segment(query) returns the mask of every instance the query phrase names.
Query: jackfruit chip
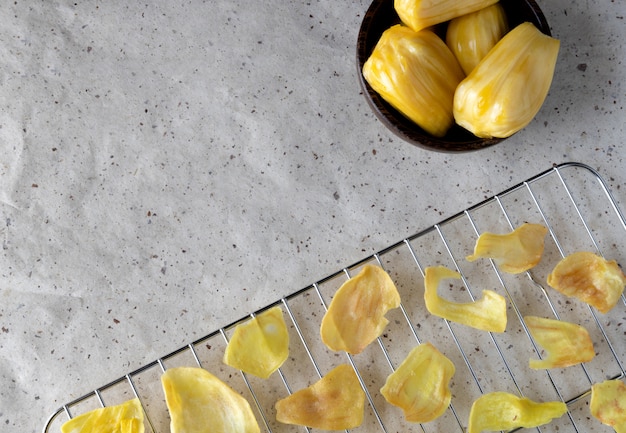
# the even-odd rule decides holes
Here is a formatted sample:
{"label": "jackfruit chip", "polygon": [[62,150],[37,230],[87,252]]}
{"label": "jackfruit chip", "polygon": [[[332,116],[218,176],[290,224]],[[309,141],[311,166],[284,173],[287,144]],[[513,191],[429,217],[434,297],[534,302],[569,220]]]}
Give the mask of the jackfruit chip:
{"label": "jackfruit chip", "polygon": [[61,427],[61,433],[144,433],[144,413],[140,402],[138,398],[134,398],[116,406],[110,406],[92,410],[66,421]]}
{"label": "jackfruit chip", "polygon": [[403,411],[406,419],[411,422],[423,423],[432,421],[442,415],[449,406],[451,399],[450,381],[455,372],[455,365],[434,346],[430,343],[423,343],[414,348],[396,370],[387,379],[385,384],[381,389],[381,393],[390,404],[400,407]]}
{"label": "jackfruit chip", "polygon": [[227,346],[223,360],[225,364],[261,378],[267,378],[281,366],[289,355],[289,334],[283,316],[282,309],[278,307],[273,307],[250,320],[237,326]]}
{"label": "jackfruit chip", "polygon": [[327,347],[335,351],[343,350],[351,354],[357,354],[361,352],[373,341],[380,336],[388,323],[385,314],[391,309],[399,307],[400,303],[400,296],[392,279],[381,267],[374,265],[365,265],[359,273],[342,284],[335,294],[321,323],[320,331],[322,340]]}
{"label": "jackfruit chip", "polygon": [[529,367],[533,369],[539,369],[562,368],[581,363],[591,361],[595,356],[595,352],[591,338],[587,330],[582,326],[572,323],[559,320],[550,319],[533,316],[525,316],[524,320],[528,328],[531,335],[539,345],[543,347],[547,353],[546,357],[540,360],[532,358],[529,362]]}
{"label": "jackfruit chip", "polygon": [[225,383],[204,369],[197,367],[177,367],[167,369],[161,378],[167,406],[170,416],[170,427],[171,433],[204,433],[209,432],[220,433],[261,433],[255,417],[247,400],[233,390]]}
{"label": "jackfruit chip", "polygon": [[559,401],[543,402],[536,402],[524,397],[520,397],[504,392],[493,392],[482,396],[475,400],[471,408],[467,433],[479,433],[483,431],[492,431],[509,430],[517,428],[532,428],[544,425],[563,415],[568,411],[565,403]]}
{"label": "jackfruit chip", "polygon": [[333,369],[322,378],[310,386],[302,389],[276,402],[276,418],[280,423],[306,426],[326,430],[342,430],[358,427],[363,422],[365,401],[365,394],[353,368],[346,364],[341,364]]}
{"label": "jackfruit chip", "polygon": [[548,277],[547,281],[550,286],[559,292],[569,297],[574,297],[594,307],[602,313],[607,313],[616,305],[622,294],[626,285],[626,277],[617,263],[613,260],[609,261],[600,256],[590,252],[580,251],[567,256],[558,263]]}
{"label": "jackfruit chip", "polygon": [[492,290],[483,290],[481,298],[473,302],[463,303],[457,303],[441,298],[437,292],[440,282],[445,279],[460,279],[460,274],[443,266],[435,266],[425,268],[424,284],[425,288],[424,296],[426,307],[431,314],[444,318],[451,321],[478,329],[493,332],[504,332],[507,324],[507,307],[505,298]]}
{"label": "jackfruit chip", "polygon": [[591,414],[603,424],[613,427],[617,433],[626,433],[626,385],[620,380],[614,379],[605,381],[593,385],[591,389],[590,410]]}
{"label": "jackfruit chip", "polygon": [[543,225],[526,223],[520,226],[510,233],[504,234],[497,234],[486,232],[481,234],[476,242],[473,254],[466,257],[467,260],[471,262],[481,258],[491,258],[503,271],[511,274],[515,274],[523,272],[537,265],[541,259],[544,249],[544,238],[548,231]]}

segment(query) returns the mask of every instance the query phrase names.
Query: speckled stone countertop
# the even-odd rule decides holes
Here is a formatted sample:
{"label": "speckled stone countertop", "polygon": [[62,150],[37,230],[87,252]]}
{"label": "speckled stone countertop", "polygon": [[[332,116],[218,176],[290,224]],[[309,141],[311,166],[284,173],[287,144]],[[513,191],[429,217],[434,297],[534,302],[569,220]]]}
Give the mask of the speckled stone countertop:
{"label": "speckled stone countertop", "polygon": [[626,90],[626,4],[622,1],[539,1],[555,37],[562,42],[552,90],[535,120],[521,132],[497,146],[467,154],[442,154],[419,149],[396,138],[374,117],[360,92],[355,64],[356,36],[369,1],[258,2],[189,0],[177,2],[17,1],[0,7],[0,241],[0,424],[2,431],[40,432],[48,415],[64,403],[236,319],[560,162],[580,161],[600,170],[622,206],[626,205],[624,149]]}

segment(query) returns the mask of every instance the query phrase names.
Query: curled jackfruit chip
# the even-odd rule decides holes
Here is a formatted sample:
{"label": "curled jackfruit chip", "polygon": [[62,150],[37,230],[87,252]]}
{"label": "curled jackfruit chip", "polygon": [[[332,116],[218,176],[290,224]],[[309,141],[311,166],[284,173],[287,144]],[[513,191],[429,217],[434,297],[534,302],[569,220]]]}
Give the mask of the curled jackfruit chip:
{"label": "curled jackfruit chip", "polygon": [[591,389],[590,410],[591,414],[603,424],[613,427],[616,433],[626,433],[626,386],[621,380],[613,379],[594,384]]}
{"label": "curled jackfruit chip", "polygon": [[587,330],[582,326],[572,323],[559,320],[550,319],[533,316],[525,316],[524,320],[528,328],[531,335],[539,345],[543,347],[548,354],[543,360],[533,359],[529,360],[529,367],[533,369],[539,369],[562,368],[581,363],[591,361],[595,356],[595,352],[591,338]]}
{"label": "curled jackfruit chip", "polygon": [[217,433],[259,433],[260,429],[248,401],[233,390],[225,383],[204,369],[197,367],[178,367],[167,369],[161,378],[162,385],[168,410],[170,415],[170,433],[204,433],[209,431]]}
{"label": "curled jackfruit chip", "polygon": [[365,394],[353,368],[346,364],[340,364],[319,380],[310,386],[297,391],[289,396],[276,402],[276,418],[280,423],[306,426],[326,430],[340,430],[358,427],[363,422],[365,401]]}
{"label": "curled jackfruit chip", "polygon": [[455,121],[478,137],[491,137],[506,138],[528,125],[539,111],[549,91],[552,81],[560,45],[558,40],[542,33],[529,21],[515,27],[502,38],[458,86],[455,92],[453,110]]}
{"label": "curled jackfruit chip", "polygon": [[116,406],[110,406],[92,410],[66,421],[61,427],[61,433],[144,433],[144,413],[140,402],[138,398],[134,398]]}
{"label": "curled jackfruit chip", "polygon": [[365,347],[381,335],[388,323],[385,314],[391,309],[399,307],[400,303],[400,296],[392,279],[381,267],[367,264],[363,267],[359,273],[342,284],[335,294],[321,323],[320,331],[322,340],[327,347],[335,351],[343,350],[351,354],[357,354],[363,351]]}
{"label": "curled jackfruit chip", "polygon": [[600,256],[590,252],[580,251],[567,256],[560,261],[549,275],[547,281],[550,286],[559,292],[569,297],[574,297],[594,307],[602,313],[607,313],[616,305],[622,294],[626,285],[626,277],[615,260],[610,261]]}
{"label": "curled jackfruit chip", "polygon": [[565,403],[559,401],[543,402],[536,402],[524,397],[520,397],[504,392],[492,392],[484,395],[475,400],[471,408],[467,433],[479,433],[483,431],[495,431],[515,429],[520,427],[531,428],[544,425],[563,415],[568,411]]}
{"label": "curled jackfruit chip", "polygon": [[431,30],[416,32],[403,25],[395,25],[385,31],[377,43],[372,53],[363,66],[362,74],[371,87],[386,101],[406,117],[430,134],[437,137],[443,137],[454,123],[452,107],[454,94],[457,84],[464,78],[464,74],[458,62],[443,40]]}
{"label": "curled jackfruit chip", "polygon": [[466,0],[462,1],[452,0],[394,0],[394,8],[403,23],[411,28],[415,31],[419,31],[428,27],[445,22],[457,17],[477,11],[497,2],[499,0]]}
{"label": "curled jackfruit chip", "polygon": [[449,22],[446,34],[446,43],[457,59],[466,75],[468,75],[506,33],[508,29],[507,17],[503,7],[499,2],[479,10],[453,19]]}
{"label": "curled jackfruit chip", "polygon": [[506,301],[504,297],[491,290],[483,290],[481,298],[473,302],[463,303],[457,303],[441,298],[437,292],[440,282],[445,279],[460,279],[460,274],[443,266],[426,267],[424,281],[425,289],[424,296],[426,307],[430,313],[454,322],[482,330],[494,332],[505,332],[507,321]]}
{"label": "curled jackfruit chip", "polygon": [[473,254],[466,257],[467,260],[471,262],[481,258],[491,258],[503,271],[511,274],[515,274],[523,272],[537,265],[541,259],[544,249],[544,240],[548,230],[543,225],[537,224],[524,223],[513,231],[505,234],[497,234],[486,232],[481,234],[476,242]]}
{"label": "curled jackfruit chip", "polygon": [[450,405],[451,395],[449,384],[455,372],[455,365],[434,346],[430,343],[423,343],[414,348],[396,370],[387,379],[385,384],[380,390],[385,399],[391,404],[400,407],[403,411],[407,421],[420,423],[429,422],[441,416]]}
{"label": "curled jackfruit chip", "polygon": [[267,378],[281,366],[289,355],[289,334],[283,316],[282,309],[278,307],[273,307],[250,320],[237,326],[227,346],[223,360],[225,364],[261,378]]}

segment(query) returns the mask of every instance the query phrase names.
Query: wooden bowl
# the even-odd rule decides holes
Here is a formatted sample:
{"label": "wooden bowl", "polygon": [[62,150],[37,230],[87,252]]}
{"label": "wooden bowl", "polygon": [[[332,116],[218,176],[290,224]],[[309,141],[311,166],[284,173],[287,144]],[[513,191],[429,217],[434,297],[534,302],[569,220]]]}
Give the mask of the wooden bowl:
{"label": "wooden bowl", "polygon": [[[366,12],[359,31],[357,43],[357,63],[359,82],[364,95],[369,105],[378,119],[389,129],[399,137],[408,142],[425,149],[443,152],[465,152],[485,148],[501,142],[503,138],[479,138],[463,128],[455,124],[444,137],[438,138],[429,134],[403,115],[384,100],[378,93],[373,90],[364,78],[362,72],[363,66],[373,50],[383,32],[395,24],[399,24],[400,20],[393,6],[395,0],[374,0]],[[545,34],[551,36],[549,26],[542,11],[534,0],[499,0],[505,10],[510,28],[527,21],[532,23]],[[444,37],[447,24],[437,25],[436,32]]]}

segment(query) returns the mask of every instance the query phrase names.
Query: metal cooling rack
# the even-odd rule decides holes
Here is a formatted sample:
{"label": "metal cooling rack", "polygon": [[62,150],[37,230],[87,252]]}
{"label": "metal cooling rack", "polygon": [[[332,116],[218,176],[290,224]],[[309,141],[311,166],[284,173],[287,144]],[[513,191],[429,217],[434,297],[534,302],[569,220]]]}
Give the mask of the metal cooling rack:
{"label": "metal cooling rack", "polygon": [[[508,391],[540,401],[561,400],[567,404],[569,413],[552,423],[532,430],[543,432],[578,432],[613,431],[591,417],[588,409],[590,388],[593,383],[610,378],[624,378],[626,354],[626,301],[623,296],[620,303],[608,314],[601,314],[581,303],[564,297],[546,285],[546,277],[558,260],[569,253],[580,250],[593,251],[626,264],[626,222],[605,182],[595,170],[583,164],[567,163],[554,167],[292,294],[238,321],[228,325],[62,406],[47,420],[43,433],[58,432],[61,424],[72,417],[98,407],[116,404],[138,396],[146,413],[146,433],[169,432],[169,420],[160,382],[161,373],[172,366],[201,366],[226,382],[250,401],[261,427],[270,433],[308,430],[301,427],[280,424],[275,420],[274,403],[294,391],[309,385],[339,363],[350,363],[355,369],[367,398],[365,419],[358,431],[409,432],[465,431],[472,401],[482,394],[493,391]],[[329,351],[321,342],[319,336],[320,321],[335,290],[366,263],[378,263],[392,276],[401,295],[402,307],[387,313],[390,323],[385,333],[362,353],[354,356]],[[379,390],[387,377],[415,345],[428,340],[454,362],[457,370],[452,383],[453,398],[449,410],[437,420],[422,425],[407,423],[399,409],[386,403]],[[282,308],[290,333],[290,358],[266,381],[238,372],[222,363],[224,350],[235,326],[274,306]],[[506,333],[494,334],[475,330],[429,315],[423,302],[423,269],[433,265],[443,265],[459,270],[462,279],[438,290],[443,297],[460,302],[480,297],[482,289],[495,290],[508,298],[509,318]],[[533,371],[528,368],[528,359],[543,356],[542,349],[534,343],[522,318],[528,314],[567,320],[585,326],[593,339],[597,355],[592,362],[563,369]],[[529,272],[518,275],[503,274],[489,259],[468,263],[464,257],[472,252],[476,237],[483,231],[506,232],[524,222],[542,223],[550,229],[541,263]]]}

